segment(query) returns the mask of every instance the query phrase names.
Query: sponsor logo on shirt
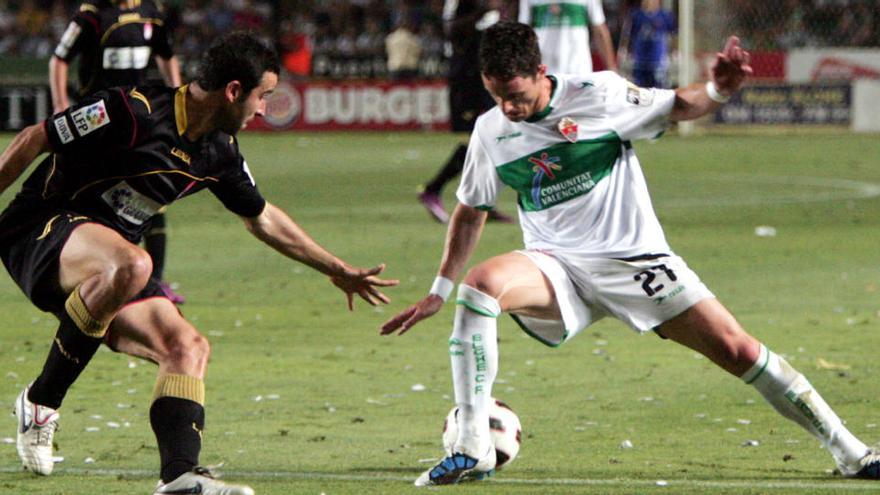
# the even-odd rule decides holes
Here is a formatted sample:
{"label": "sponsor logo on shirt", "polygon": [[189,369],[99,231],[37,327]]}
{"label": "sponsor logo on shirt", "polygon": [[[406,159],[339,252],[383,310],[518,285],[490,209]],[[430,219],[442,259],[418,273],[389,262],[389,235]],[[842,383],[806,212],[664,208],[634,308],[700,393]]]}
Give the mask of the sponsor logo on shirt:
{"label": "sponsor logo on shirt", "polygon": [[517,131],[512,133],[504,135],[498,136],[496,138],[496,143],[500,143],[501,142],[523,136],[523,132]]}
{"label": "sponsor logo on shirt", "polygon": [[78,132],[81,137],[86,135],[101,127],[110,123],[110,119],[105,106],[104,100],[99,100],[98,102],[79,109],[71,113],[71,117]]}
{"label": "sponsor logo on shirt", "polygon": [[62,115],[54,120],[54,126],[60,139],[63,145],[73,141],[74,137],[65,117]]}
{"label": "sponsor logo on shirt", "polygon": [[158,213],[162,206],[161,204],[135,190],[128,184],[124,181],[122,181],[106,191],[101,197],[116,213],[120,217],[136,225],[141,225],[157,213]]}
{"label": "sponsor logo on shirt", "polygon": [[192,164],[191,163],[191,158],[189,154],[182,150],[176,147],[172,147],[171,152],[172,155],[178,158],[188,165]]}
{"label": "sponsor logo on shirt", "polygon": [[560,156],[550,156],[546,153],[541,153],[540,157],[531,157],[527,160],[533,164],[532,171],[536,173],[532,181],[531,198],[536,208],[548,207],[561,202],[569,198],[588,192],[597,186],[590,172],[585,172],[564,180],[544,186],[542,182],[546,176],[551,182],[557,178],[555,172],[564,168],[559,164]]}

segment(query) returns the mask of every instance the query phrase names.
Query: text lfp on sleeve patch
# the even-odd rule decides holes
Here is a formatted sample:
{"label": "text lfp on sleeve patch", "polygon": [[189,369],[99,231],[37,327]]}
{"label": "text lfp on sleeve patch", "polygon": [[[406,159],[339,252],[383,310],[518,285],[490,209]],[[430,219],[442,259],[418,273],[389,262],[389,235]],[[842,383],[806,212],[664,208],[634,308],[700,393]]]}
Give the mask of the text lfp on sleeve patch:
{"label": "text lfp on sleeve patch", "polygon": [[71,115],[72,119],[80,137],[84,136],[110,123],[110,117],[106,110],[104,99],[75,111]]}

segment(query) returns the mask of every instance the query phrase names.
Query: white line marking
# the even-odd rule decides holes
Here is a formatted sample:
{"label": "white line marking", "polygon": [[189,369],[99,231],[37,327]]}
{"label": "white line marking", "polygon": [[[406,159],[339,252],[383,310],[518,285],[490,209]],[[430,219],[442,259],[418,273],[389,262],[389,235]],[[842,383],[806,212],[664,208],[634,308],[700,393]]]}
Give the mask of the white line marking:
{"label": "white line marking", "polygon": [[[879,488],[876,482],[857,480],[847,481],[839,480],[824,482],[799,481],[801,480],[763,482],[755,480],[727,481],[679,480],[664,478],[670,488],[676,486],[727,489],[734,488],[755,489],[807,489],[820,490],[824,489],[866,491],[870,490],[875,491]],[[399,476],[382,474],[374,475],[343,474],[316,472],[280,471],[248,471],[222,470],[223,477],[228,479],[238,477],[252,479],[291,479],[362,482],[367,481],[401,482],[411,484],[417,475]],[[548,485],[565,486],[655,486],[658,480],[638,479],[587,479],[565,478],[532,479],[518,478],[506,478],[502,476],[489,479],[490,484],[542,486]],[[134,469],[68,468],[55,468],[52,475],[83,475],[113,477],[122,476],[140,477],[152,479],[159,477],[155,470]],[[0,473],[22,473],[21,467],[0,467]]]}
{"label": "white line marking", "polygon": [[674,197],[664,200],[660,198],[658,202],[658,209],[703,206],[740,206],[774,204],[803,203],[842,200],[864,199],[880,196],[880,184],[846,179],[799,176],[785,176],[742,174],[700,174],[691,177],[692,184],[687,187],[691,190],[700,192],[699,182],[727,182],[751,184],[758,186],[770,184],[832,189],[821,191],[774,191],[773,196],[761,195],[761,189],[754,190],[758,195],[738,194],[727,196],[716,196],[709,198],[696,197],[692,198]]}

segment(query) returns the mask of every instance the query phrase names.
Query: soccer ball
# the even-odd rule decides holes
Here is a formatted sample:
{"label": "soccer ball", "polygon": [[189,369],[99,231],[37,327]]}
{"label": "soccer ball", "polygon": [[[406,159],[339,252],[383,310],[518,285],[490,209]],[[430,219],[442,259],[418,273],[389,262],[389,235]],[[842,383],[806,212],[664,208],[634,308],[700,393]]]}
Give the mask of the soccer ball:
{"label": "soccer ball", "polygon": [[[521,424],[519,418],[511,408],[501,401],[493,398],[489,410],[489,419],[491,439],[496,449],[496,465],[494,469],[498,470],[505,466],[515,459],[519,451],[521,442]],[[444,423],[443,436],[443,444],[447,455],[452,455],[452,450],[458,436],[457,415],[459,410],[457,406],[449,412]]]}

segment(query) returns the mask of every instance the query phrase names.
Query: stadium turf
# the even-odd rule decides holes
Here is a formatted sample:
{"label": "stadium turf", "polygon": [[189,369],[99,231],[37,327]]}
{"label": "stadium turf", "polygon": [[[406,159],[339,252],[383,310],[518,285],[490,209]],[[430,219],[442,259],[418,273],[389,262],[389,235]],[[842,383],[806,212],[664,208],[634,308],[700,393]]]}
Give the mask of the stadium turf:
{"label": "stadium turf", "polygon": [[[380,323],[426,293],[435,273],[445,232],[416,202],[416,185],[429,179],[457,141],[447,134],[243,134],[242,148],[264,196],[287,211],[322,244],[350,262],[364,266],[386,261],[386,276],[402,280],[389,307],[374,309],[359,301],[355,313],[346,311],[344,297],[322,276],[261,246],[207,191],[170,208],[168,277],[188,299],[182,311],[214,344],[207,380],[207,412],[203,464],[221,463],[226,479],[250,483],[261,494],[312,494],[417,493],[410,482],[441,455],[440,438],[443,418],[452,404],[446,342],[451,326],[452,305],[401,337],[378,337]],[[747,328],[804,373],[858,436],[871,445],[880,440],[876,350],[880,337],[878,232],[880,228],[880,143],[875,136],[812,133],[808,135],[670,137],[636,144],[668,241]],[[495,394],[517,410],[525,429],[520,457],[491,481],[443,490],[493,494],[752,493],[863,493],[879,485],[832,476],[832,460],[809,435],[777,415],[755,391],[687,350],[651,335],[639,336],[617,321],[604,320],[556,350],[525,337],[510,318],[500,319],[501,359]],[[66,457],[50,478],[21,473],[14,445],[15,423],[10,416],[0,424],[0,494],[149,494],[157,480],[158,455],[146,416],[155,374],[154,365],[103,350],[72,389],[62,411],[57,454]],[[10,407],[21,388],[38,373],[55,329],[54,318],[35,310],[4,273],[0,280],[0,405]],[[520,233],[516,226],[488,225],[474,260],[520,247]],[[512,213],[515,199],[507,192],[501,209]],[[449,207],[454,203],[452,184],[445,193]],[[10,200],[17,185],[0,198],[2,205]]]}

